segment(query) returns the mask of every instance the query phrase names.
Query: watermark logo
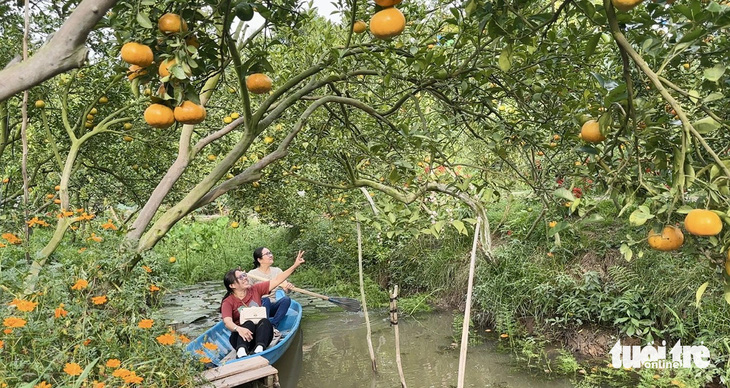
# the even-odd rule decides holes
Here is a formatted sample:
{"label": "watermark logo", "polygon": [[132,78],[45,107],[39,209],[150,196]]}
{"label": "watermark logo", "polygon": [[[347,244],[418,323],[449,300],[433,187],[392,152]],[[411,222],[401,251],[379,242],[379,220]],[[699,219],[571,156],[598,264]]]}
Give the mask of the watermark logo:
{"label": "watermark logo", "polygon": [[671,359],[667,359],[667,352],[666,341],[662,341],[662,346],[655,347],[650,345],[642,346],[622,346],[619,339],[609,352],[612,357],[612,366],[615,368],[637,368],[642,367],[659,369],[682,368],[690,368],[693,366],[700,368],[705,368],[709,366],[710,362],[710,353],[708,348],[702,345],[698,346],[681,346],[681,339],[673,346],[669,352]]}

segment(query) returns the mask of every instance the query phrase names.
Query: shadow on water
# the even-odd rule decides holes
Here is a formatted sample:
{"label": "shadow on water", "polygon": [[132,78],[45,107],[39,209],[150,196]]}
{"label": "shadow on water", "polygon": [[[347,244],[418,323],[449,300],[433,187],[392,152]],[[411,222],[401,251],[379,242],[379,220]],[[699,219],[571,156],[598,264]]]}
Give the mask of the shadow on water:
{"label": "shadow on water", "polygon": [[[294,298],[303,306],[304,317],[300,328],[287,352],[274,365],[278,370],[282,388],[328,388],[399,387],[400,382],[395,359],[394,329],[389,324],[387,310],[371,311],[370,316],[373,347],[379,372],[373,374],[366,339],[366,327],[363,314],[346,312],[327,302],[295,294]],[[458,378],[459,349],[452,336],[453,314],[443,312],[401,318],[399,324],[401,355],[406,383],[410,387],[456,387]],[[497,352],[495,340],[469,346],[465,383],[466,387],[496,387],[505,388],[518,387],[553,388],[572,387],[566,379],[549,379],[545,375],[533,376],[518,368],[509,354]],[[218,310],[222,294],[220,282],[209,282],[171,292],[163,303],[163,313],[178,332],[194,338],[219,320]]]}

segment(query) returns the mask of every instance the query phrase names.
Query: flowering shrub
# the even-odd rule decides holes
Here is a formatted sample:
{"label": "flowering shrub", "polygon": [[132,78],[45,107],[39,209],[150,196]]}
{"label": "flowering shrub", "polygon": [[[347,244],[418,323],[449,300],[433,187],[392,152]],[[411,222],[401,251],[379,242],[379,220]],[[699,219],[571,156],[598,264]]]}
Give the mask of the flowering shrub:
{"label": "flowering shrub", "polygon": [[0,251],[3,269],[0,273],[0,283],[5,287],[0,296],[0,387],[24,386],[45,388],[76,385],[95,388],[116,387],[193,387],[194,378],[205,365],[197,359],[186,356],[182,348],[191,340],[178,334],[156,315],[161,291],[169,280],[156,259],[143,259],[144,267],[140,266],[128,273],[120,270],[129,259],[116,253],[114,227],[107,230],[98,229],[98,235],[87,232],[86,236],[104,237],[103,242],[93,238],[80,238],[74,243],[66,242],[57,250],[54,259],[41,270],[35,293],[26,294],[23,283],[30,266],[24,258],[23,245],[17,245],[10,233],[2,239],[6,244]]}

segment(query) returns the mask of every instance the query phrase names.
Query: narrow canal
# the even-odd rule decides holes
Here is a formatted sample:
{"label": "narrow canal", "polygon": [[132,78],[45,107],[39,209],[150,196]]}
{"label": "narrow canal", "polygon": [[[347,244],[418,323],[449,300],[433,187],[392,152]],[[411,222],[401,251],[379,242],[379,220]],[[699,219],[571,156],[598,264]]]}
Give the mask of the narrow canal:
{"label": "narrow canal", "polygon": [[[304,316],[299,333],[287,352],[276,364],[283,388],[329,388],[396,387],[401,385],[396,365],[394,331],[389,322],[387,310],[370,311],[373,348],[375,352],[378,372],[372,373],[366,335],[364,314],[346,312],[328,302],[293,294],[294,298],[303,305]],[[458,374],[459,350],[452,333],[452,315],[446,311],[401,318],[399,323],[401,355],[406,383],[410,387],[456,387]],[[548,379],[545,375],[533,376],[518,368],[508,354],[498,352],[495,339],[469,346],[467,361],[465,387],[571,387],[570,381],[562,379]],[[210,282],[178,290],[169,294],[165,301],[163,310],[169,321],[175,324],[178,331],[192,337],[199,335],[219,319],[218,309],[222,295],[220,282]]]}

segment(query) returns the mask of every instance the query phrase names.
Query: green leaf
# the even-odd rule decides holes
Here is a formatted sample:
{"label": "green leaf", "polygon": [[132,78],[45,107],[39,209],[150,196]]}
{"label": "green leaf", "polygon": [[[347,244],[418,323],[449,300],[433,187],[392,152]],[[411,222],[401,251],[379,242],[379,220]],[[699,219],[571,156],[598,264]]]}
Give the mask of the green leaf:
{"label": "green leaf", "polygon": [[152,29],[153,25],[149,18],[147,14],[140,12],[137,15],[136,19],[139,25],[143,27],[143,28]]}
{"label": "green leaf", "polygon": [[468,235],[466,228],[463,222],[459,220],[453,220],[451,223],[457,230],[460,234]]}
{"label": "green leaf", "polygon": [[594,53],[598,43],[601,38],[602,33],[597,33],[592,36],[588,41],[586,47],[585,55],[587,59],[588,58],[591,57]]}
{"label": "green leaf", "polygon": [[640,206],[630,215],[629,220],[632,226],[640,226],[646,223],[647,220],[654,218],[654,216],[651,212],[649,208],[645,206]]}
{"label": "green leaf", "polygon": [[627,244],[623,243],[620,247],[620,253],[622,253],[624,257],[627,261],[631,261],[631,260],[633,256],[633,252],[632,250]]}
{"label": "green leaf", "polygon": [[565,188],[557,188],[553,193],[553,195],[559,198],[562,198],[572,202],[576,200],[574,196],[571,191],[570,191]]}
{"label": "green leaf", "polygon": [[696,306],[699,310],[700,306],[700,302],[701,298],[709,284],[709,282],[705,282],[697,289],[695,297],[696,299]]}
{"label": "green leaf", "polygon": [[716,130],[720,128],[721,124],[711,117],[709,116],[697,121],[692,124],[697,131],[701,134],[707,134]]}
{"label": "green leaf", "polygon": [[724,98],[724,94],[723,94],[719,92],[713,92],[702,100],[706,103],[718,100]]}
{"label": "green leaf", "polygon": [[500,55],[498,60],[498,64],[500,69],[505,72],[509,71],[512,66],[511,52],[511,48],[508,46],[503,49]]}
{"label": "green leaf", "polygon": [[718,64],[712,68],[706,69],[704,71],[704,78],[710,81],[714,81],[715,82],[719,80],[722,76],[724,73],[726,69],[726,67],[720,64]]}

